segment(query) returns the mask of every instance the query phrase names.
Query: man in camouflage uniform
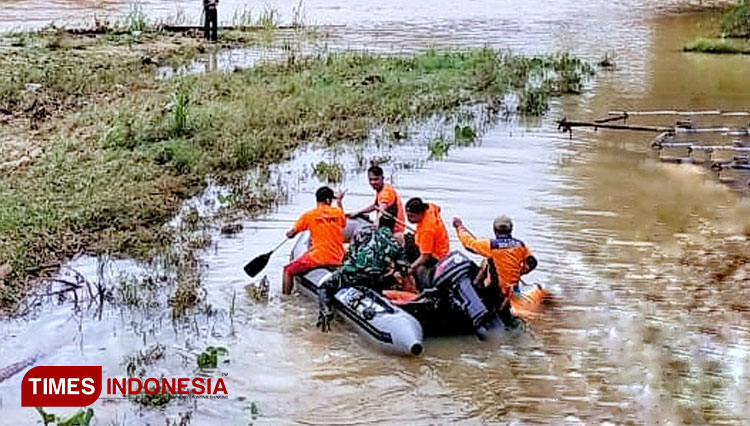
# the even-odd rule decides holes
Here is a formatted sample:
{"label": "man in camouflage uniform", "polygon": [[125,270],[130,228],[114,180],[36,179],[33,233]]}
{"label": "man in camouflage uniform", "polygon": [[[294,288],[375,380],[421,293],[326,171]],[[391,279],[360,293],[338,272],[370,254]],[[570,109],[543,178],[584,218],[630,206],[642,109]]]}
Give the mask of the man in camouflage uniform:
{"label": "man in camouflage uniform", "polygon": [[406,277],[409,266],[403,247],[395,241],[391,230],[386,227],[363,226],[357,232],[352,241],[341,266],[336,269],[328,281],[319,288],[319,297],[320,313],[317,325],[325,332],[330,328],[330,322],[333,316],[332,297],[340,288],[354,286],[365,286],[379,292],[396,284],[396,276]]}

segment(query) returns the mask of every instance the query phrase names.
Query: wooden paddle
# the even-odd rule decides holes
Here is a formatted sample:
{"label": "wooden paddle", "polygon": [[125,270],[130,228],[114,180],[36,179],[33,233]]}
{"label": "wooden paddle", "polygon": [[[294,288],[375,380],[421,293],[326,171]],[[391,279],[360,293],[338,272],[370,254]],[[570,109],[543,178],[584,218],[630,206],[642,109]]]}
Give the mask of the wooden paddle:
{"label": "wooden paddle", "polygon": [[408,224],[394,216],[386,211],[381,211],[380,213],[385,216],[389,218],[394,220],[397,223],[404,226],[406,230],[408,230],[414,233],[416,232],[415,229]]}
{"label": "wooden paddle", "polygon": [[253,259],[244,266],[244,272],[251,277],[255,277],[259,273],[266,267],[269,261],[272,254],[282,246],[284,245],[289,238],[286,238],[281,242],[272,250],[268,252],[258,256]]}

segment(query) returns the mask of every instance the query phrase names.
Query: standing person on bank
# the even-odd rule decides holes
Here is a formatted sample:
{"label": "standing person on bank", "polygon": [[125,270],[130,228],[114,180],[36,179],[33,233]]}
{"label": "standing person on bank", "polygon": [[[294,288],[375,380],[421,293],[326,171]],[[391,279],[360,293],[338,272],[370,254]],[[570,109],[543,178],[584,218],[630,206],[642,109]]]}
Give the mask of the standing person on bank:
{"label": "standing person on bank", "polygon": [[208,40],[216,42],[218,38],[218,6],[219,0],[203,0],[204,24],[204,37]]}

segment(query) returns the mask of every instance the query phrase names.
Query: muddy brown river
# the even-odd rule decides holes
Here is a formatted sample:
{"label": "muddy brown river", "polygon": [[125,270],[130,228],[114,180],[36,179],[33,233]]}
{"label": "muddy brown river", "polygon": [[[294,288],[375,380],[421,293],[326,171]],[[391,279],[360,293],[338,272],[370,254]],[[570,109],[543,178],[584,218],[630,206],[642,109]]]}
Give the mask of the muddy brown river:
{"label": "muddy brown river", "polygon": [[[195,375],[195,354],[210,344],[228,347],[231,361],[219,367],[227,382],[229,400],[178,401],[163,409],[142,409],[127,400],[100,400],[94,406],[97,424],[159,424],[192,410],[192,424],[328,425],[333,424],[619,424],[746,423],[750,417],[750,332],[747,309],[748,276],[713,285],[700,261],[720,242],[743,239],[750,228],[747,174],[726,175],[700,166],[662,162],[649,146],[653,135],[628,132],[575,130],[571,138],[557,130],[554,120],[563,116],[586,119],[605,116],[609,109],[750,110],[750,57],[683,54],[682,44],[714,27],[716,16],[667,14],[680,2],[539,0],[467,1],[313,1],[304,2],[308,22],[337,25],[332,44],[381,51],[408,52],[431,46],[494,46],[532,54],[566,50],[593,61],[614,50],[616,70],[599,72],[582,96],[560,98],[542,120],[501,120],[489,128],[476,146],[453,150],[442,161],[427,161],[426,142],[444,128],[439,122],[425,124],[403,145],[388,150],[374,143],[358,154],[347,148],[334,153],[315,148],[299,151],[291,162],[275,168],[276,179],[289,190],[290,202],[250,223],[237,235],[227,238],[214,231],[212,246],[201,253],[203,284],[211,310],[175,324],[165,304],[137,310],[106,305],[100,310],[72,305],[71,301],[45,303],[25,318],[0,323],[1,366],[38,354],[37,365],[103,365],[105,377],[124,376],[126,356],[157,344],[165,345],[165,355],[147,367],[151,376]],[[534,250],[541,264],[527,279],[547,286],[560,302],[529,324],[528,332],[515,334],[498,344],[481,343],[470,337],[429,340],[420,358],[393,358],[365,345],[356,332],[339,320],[327,335],[315,330],[316,305],[302,296],[280,297],[280,272],[292,245],[285,246],[266,269],[271,286],[269,303],[256,302],[248,296],[241,266],[252,256],[272,248],[299,213],[313,205],[312,191],[321,183],[311,175],[311,164],[334,157],[348,165],[346,206],[362,207],[372,196],[364,175],[353,171],[357,156],[391,156],[385,170],[404,197],[418,196],[442,206],[445,220],[459,215],[475,233],[489,234],[492,218],[502,212],[514,217],[516,234]],[[119,1],[5,0],[0,15],[0,25],[6,29],[79,19],[83,13],[122,14],[128,4]],[[0,425],[34,425],[40,421],[34,409],[20,407],[20,374],[0,384]],[[112,283],[140,268],[135,262],[82,258],[69,265],[93,280]],[[146,0],[143,7],[153,15],[167,17],[180,8],[197,21],[200,2]],[[220,20],[229,20],[239,1],[222,0]],[[272,3],[288,21],[294,1]],[[672,125],[674,117],[659,117],[640,122]],[[716,119],[700,118],[699,124],[720,124]],[[451,230],[453,248],[460,246]]]}

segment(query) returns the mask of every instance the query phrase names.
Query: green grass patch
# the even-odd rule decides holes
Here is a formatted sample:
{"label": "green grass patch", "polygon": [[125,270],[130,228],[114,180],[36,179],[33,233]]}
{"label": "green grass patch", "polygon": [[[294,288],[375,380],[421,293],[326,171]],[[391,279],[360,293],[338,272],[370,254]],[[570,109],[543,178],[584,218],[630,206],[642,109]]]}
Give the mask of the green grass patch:
{"label": "green grass patch", "polygon": [[723,16],[721,26],[722,33],[728,37],[741,37],[746,38],[750,37],[750,0],[742,0],[740,3],[732,8]]}
{"label": "green grass patch", "polygon": [[321,161],[313,166],[313,174],[321,180],[331,184],[335,184],[340,183],[343,179],[345,171],[342,164],[335,162]]}
{"label": "green grass patch", "polygon": [[698,38],[684,46],[683,51],[688,52],[694,52],[718,54],[750,54],[750,44],[730,39]]}
{"label": "green grass patch", "polygon": [[[578,92],[591,67],[568,55],[525,58],[484,48],[457,52],[428,51],[412,57],[400,57],[345,53],[275,65],[270,64],[240,72],[181,76],[171,81],[158,81],[153,72],[140,72],[139,65],[132,63],[134,78],[127,69],[112,69],[85,65],[89,76],[68,77],[63,70],[53,71],[66,57],[52,56],[46,70],[59,76],[44,81],[62,95],[103,91],[117,79],[127,79],[129,90],[68,115],[42,130],[44,155],[7,175],[0,183],[0,259],[8,259],[14,271],[0,288],[0,304],[12,304],[28,276],[27,268],[57,260],[82,251],[142,256],[170,239],[162,235],[161,226],[175,214],[182,200],[203,189],[208,175],[226,182],[240,181],[245,171],[285,160],[296,147],[313,141],[331,145],[365,140],[375,126],[404,125],[437,114],[450,114],[463,106],[480,103],[498,107],[510,93],[522,99],[537,96],[518,109],[522,113],[540,114],[546,107],[546,100],[553,95]],[[181,306],[194,304],[196,280],[174,295],[174,304]],[[458,127],[451,143],[464,144],[474,142],[475,129]],[[249,190],[234,205],[256,208],[263,203]],[[27,64],[14,71],[20,75],[39,68]]]}

